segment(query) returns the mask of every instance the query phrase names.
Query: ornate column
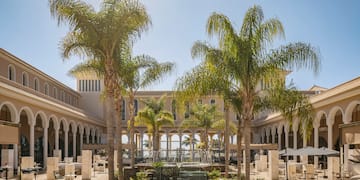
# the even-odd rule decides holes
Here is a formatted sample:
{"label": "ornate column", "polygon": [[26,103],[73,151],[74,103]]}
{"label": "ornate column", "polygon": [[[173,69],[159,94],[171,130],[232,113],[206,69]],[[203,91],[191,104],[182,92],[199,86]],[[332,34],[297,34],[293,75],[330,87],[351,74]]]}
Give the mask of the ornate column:
{"label": "ornate column", "polygon": [[141,152],[142,154],[143,152],[143,142],[144,144],[143,138],[144,134],[142,130],[140,133],[139,142],[140,140],[140,148],[139,148]]}
{"label": "ornate column", "polygon": [[333,127],[334,121],[332,119],[328,119],[327,118],[326,123],[328,127],[327,130],[328,128],[328,147],[329,149],[333,149]]}
{"label": "ornate column", "polygon": [[[313,125],[314,129],[314,147],[317,148],[319,147],[319,128],[320,124],[318,123],[314,123],[316,122],[315,120]],[[318,156],[314,156],[314,165],[316,169],[318,166]]]}
{"label": "ornate column", "polygon": [[90,130],[88,127],[86,130],[86,144],[90,144],[89,139],[90,134]]}
{"label": "ornate column", "polygon": [[46,163],[48,155],[48,124],[45,124],[43,128],[44,129],[43,140],[43,155],[44,167],[46,167]]}
{"label": "ornate column", "polygon": [[179,136],[179,160],[182,161],[182,134],[180,131]]}
{"label": "ornate column", "polygon": [[170,136],[168,131],[166,131],[166,159],[169,159],[169,136]]}
{"label": "ornate column", "polygon": [[284,126],[286,127],[284,128],[285,132],[285,148],[289,148],[289,125],[288,124]]}
{"label": "ornate column", "polygon": [[[99,132],[98,131],[97,140],[98,141],[97,144],[101,144],[101,133]],[[130,138],[130,135],[129,136]],[[130,141],[129,142],[130,144]]]}
{"label": "ornate column", "polygon": [[34,157],[34,133],[35,123],[31,123],[30,125],[29,123],[30,129],[30,156]]}
{"label": "ornate column", "polygon": [[[344,171],[347,171],[347,173],[349,169],[348,164],[349,166],[349,160],[348,162],[349,156],[349,144],[344,144],[344,159],[343,157],[344,161]],[[345,121],[344,124],[348,124],[352,121],[348,122],[350,121]]]}
{"label": "ornate column", "polygon": [[68,134],[69,128],[64,126],[64,147],[65,145],[64,149],[65,153],[64,151],[64,157],[68,157]]}
{"label": "ornate column", "polygon": [[55,150],[59,150],[59,128],[57,125],[55,128],[54,126],[55,134]]}
{"label": "ornate column", "polygon": [[[292,127],[293,133],[293,148],[296,149],[297,149],[297,137],[298,127],[298,123],[293,123],[293,127],[292,125],[293,129]],[[292,157],[297,161],[296,159],[298,158],[296,156]]]}
{"label": "ornate column", "polygon": [[195,158],[194,149],[194,141],[195,135],[194,131],[192,131],[191,138],[190,147],[192,156],[192,160],[196,159]]}
{"label": "ornate column", "polygon": [[80,138],[80,143],[79,147],[80,151],[80,156],[82,153],[83,139],[83,137],[84,129],[80,129],[79,134],[80,132],[80,136],[79,140]]}
{"label": "ornate column", "polygon": [[281,150],[282,146],[282,126],[278,127],[278,150]]}
{"label": "ornate column", "polygon": [[77,127],[76,126],[72,126],[73,141],[73,158],[75,162],[76,156],[77,158],[76,153],[76,141],[77,131]]}

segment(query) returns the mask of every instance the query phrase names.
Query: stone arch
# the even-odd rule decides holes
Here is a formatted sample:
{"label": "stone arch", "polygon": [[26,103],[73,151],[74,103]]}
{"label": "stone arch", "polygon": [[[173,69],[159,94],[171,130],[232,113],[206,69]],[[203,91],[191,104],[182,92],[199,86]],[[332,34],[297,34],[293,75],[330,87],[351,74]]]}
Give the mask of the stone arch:
{"label": "stone arch", "polygon": [[8,109],[9,109],[11,117],[11,122],[15,122],[13,123],[19,122],[19,117],[18,112],[14,104],[8,101],[6,101],[0,104],[0,112],[1,110],[5,105]]}
{"label": "stone arch", "polygon": [[61,125],[62,124],[65,131],[69,130],[69,125],[67,121],[63,116],[62,119],[61,117],[58,124],[60,129]]}
{"label": "stone arch", "polygon": [[[30,125],[35,117],[33,111],[27,106],[22,107],[19,111],[19,115],[21,115],[22,111],[24,111],[28,117],[29,118],[28,120],[28,124]],[[15,123],[20,123],[20,117],[17,122]]]}
{"label": "stone arch", "polygon": [[77,125],[79,131],[83,134],[84,132],[84,125],[80,122],[78,122]]}
{"label": "stone arch", "polygon": [[41,121],[42,128],[47,128],[49,123],[48,122],[46,114],[42,111],[38,111],[35,115],[34,118],[34,122],[32,123],[36,124],[36,119],[38,115],[41,117],[42,123]]}
{"label": "stone arch", "polygon": [[352,120],[352,113],[354,109],[356,106],[356,105],[360,104],[360,101],[359,100],[353,101],[351,103],[350,102],[346,108],[343,122],[346,123],[346,124],[351,122]]}
{"label": "stone arch", "polygon": [[[337,112],[340,111],[343,118],[344,116],[344,111],[340,106],[336,106],[332,108],[331,109],[329,112],[328,118],[331,123],[331,120],[333,124],[334,120],[334,119]],[[343,119],[343,123],[345,123],[344,121],[344,117]]]}
{"label": "stone arch", "polygon": [[52,121],[54,126],[54,127],[51,128],[58,129],[59,128],[59,124],[58,119],[56,116],[57,115],[51,114],[49,117],[49,123],[48,123],[49,125],[51,120]]}
{"label": "stone arch", "polygon": [[324,115],[327,120],[328,118],[327,117],[327,113],[326,112],[321,110],[322,111],[317,112],[316,115],[313,125],[316,126],[316,125],[320,125],[321,122],[320,121],[323,115]]}
{"label": "stone arch", "polygon": [[[74,122],[76,121],[70,120],[69,122],[69,132],[71,130],[71,132],[74,132],[72,131],[76,132],[77,130],[77,123]],[[71,128],[70,130],[70,126]]]}

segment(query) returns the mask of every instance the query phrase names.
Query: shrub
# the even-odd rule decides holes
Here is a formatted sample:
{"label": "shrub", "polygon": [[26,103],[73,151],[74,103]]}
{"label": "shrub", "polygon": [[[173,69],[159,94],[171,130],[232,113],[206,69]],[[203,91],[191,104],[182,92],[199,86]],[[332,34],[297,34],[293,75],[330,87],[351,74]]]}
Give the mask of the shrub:
{"label": "shrub", "polygon": [[221,172],[219,170],[215,169],[213,170],[209,172],[208,173],[209,180],[210,179],[216,180],[220,178],[221,174]]}

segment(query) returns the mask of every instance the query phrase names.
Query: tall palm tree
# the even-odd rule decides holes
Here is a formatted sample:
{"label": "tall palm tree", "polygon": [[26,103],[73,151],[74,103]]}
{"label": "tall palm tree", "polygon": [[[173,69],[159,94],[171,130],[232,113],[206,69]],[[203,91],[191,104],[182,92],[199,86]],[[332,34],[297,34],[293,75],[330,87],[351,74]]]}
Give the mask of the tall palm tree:
{"label": "tall palm tree", "polygon": [[[160,144],[160,138],[159,134],[162,127],[167,126],[173,126],[174,124],[174,120],[173,115],[171,112],[164,110],[164,100],[166,96],[163,96],[158,99],[154,99],[154,98],[144,100],[143,102],[146,106],[143,110],[139,111],[137,116],[135,118],[135,126],[146,126],[149,132],[152,133],[153,141],[152,140],[153,146],[153,151],[158,152]],[[157,158],[157,154],[156,156],[154,152],[154,160]]]}
{"label": "tall palm tree", "polygon": [[137,92],[140,88],[144,88],[150,85],[156,81],[161,80],[162,76],[166,74],[171,72],[175,64],[168,62],[158,63],[156,59],[146,55],[140,55],[142,56],[137,56],[132,59],[129,55],[128,59],[123,67],[123,73],[122,82],[126,89],[126,92],[129,97],[130,104],[128,103],[129,112],[129,116],[128,127],[130,131],[131,159],[131,167],[134,167],[135,161],[135,155],[134,148],[135,144],[134,137],[134,132],[135,126],[134,128],[135,118],[134,120],[135,114],[134,109],[135,97]]}
{"label": "tall palm tree", "polygon": [[[250,179],[250,145],[251,123],[255,115],[262,107],[262,99],[268,95],[262,92],[259,86],[260,82],[270,83],[275,80],[281,80],[285,83],[284,76],[284,69],[291,70],[302,68],[313,69],[315,74],[319,71],[320,59],[318,50],[310,45],[303,42],[293,43],[270,50],[268,48],[277,37],[284,37],[284,32],[282,23],[276,18],[265,20],[263,12],[260,6],[252,6],[246,13],[238,33],[227,16],[214,12],[209,18],[207,24],[207,32],[209,36],[218,36],[218,47],[216,48],[205,42],[195,42],[192,48],[192,54],[193,58],[202,58],[202,62],[177,81],[177,89],[181,92],[182,96],[193,96],[197,94],[203,95],[215,92],[223,96],[225,100],[229,101],[236,113],[240,114],[240,119],[238,125],[238,140],[240,141],[240,134],[243,133],[245,148],[245,173],[246,179]],[[240,157],[241,143],[238,143],[238,157]],[[240,178],[240,166],[238,162],[238,175]],[[243,132],[241,129],[242,123],[243,125]]]}
{"label": "tall palm tree", "polygon": [[210,129],[214,128],[214,124],[222,118],[222,115],[217,110],[215,105],[203,104],[194,104],[196,105],[191,108],[189,118],[184,119],[182,122],[181,126],[184,128],[199,128],[204,130],[201,134],[201,141],[205,143],[205,148],[207,151],[209,147],[208,144],[208,134]]}
{"label": "tall palm tree", "polygon": [[[163,75],[170,72],[173,68],[174,64],[169,62],[159,63],[155,59],[151,57],[146,55],[142,55],[131,58],[130,54],[124,55],[130,51],[123,52],[123,53],[122,60],[116,60],[115,63],[121,63],[121,65],[117,65],[121,68],[116,70],[119,84],[118,89],[115,94],[117,98],[116,103],[117,120],[121,118],[121,113],[123,96],[128,94],[130,102],[128,104],[130,117],[129,118],[129,123],[131,151],[131,165],[133,168],[135,159],[134,152],[134,114],[134,101],[136,93],[139,88],[143,88],[158,80],[160,80]],[[99,78],[104,76],[104,66],[98,61],[90,60],[79,64],[70,70],[70,74],[75,75],[81,73],[90,73],[95,72]],[[121,129],[117,129],[116,132],[121,132]],[[118,138],[122,136],[119,134]]]}
{"label": "tall palm tree", "polygon": [[[49,0],[50,9],[52,16],[56,18],[59,24],[66,23],[70,26],[70,30],[61,42],[61,53],[64,59],[68,58],[72,55],[78,55],[84,57],[92,58],[103,62],[105,69],[104,81],[105,89],[105,115],[107,130],[107,137],[109,157],[109,179],[114,179],[114,165],[113,161],[114,143],[114,134],[113,130],[114,120],[112,116],[115,106],[114,100],[117,83],[117,75],[115,72],[114,60],[119,53],[128,42],[140,37],[141,33],[147,30],[150,24],[150,18],[146,12],[145,7],[136,0],[104,0],[99,11],[97,11],[90,5],[80,0]],[[123,179],[122,170],[118,178]]]}

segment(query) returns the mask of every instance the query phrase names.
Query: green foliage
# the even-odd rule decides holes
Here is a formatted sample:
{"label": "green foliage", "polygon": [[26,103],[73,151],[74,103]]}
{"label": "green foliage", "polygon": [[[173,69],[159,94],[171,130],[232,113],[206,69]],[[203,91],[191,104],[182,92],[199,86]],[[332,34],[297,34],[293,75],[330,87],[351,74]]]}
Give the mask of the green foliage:
{"label": "green foliage", "polygon": [[[276,18],[265,19],[263,12],[261,7],[255,5],[247,10],[240,29],[236,30],[229,18],[222,14],[214,12],[208,19],[206,28],[209,36],[218,38],[218,47],[213,47],[206,42],[196,41],[191,50],[192,58],[201,58],[201,62],[177,81],[178,96],[182,99],[215,94],[221,95],[232,107],[241,118],[238,125],[238,132],[241,133],[239,127],[244,126],[245,148],[246,157],[249,157],[251,122],[255,114],[272,104],[265,102],[268,95],[263,90],[258,88],[260,82],[271,85],[274,82],[280,81],[284,83],[286,74],[289,71],[305,68],[313,70],[315,74],[319,71],[320,63],[320,52],[309,44],[300,42],[292,43],[274,49],[270,49],[275,39],[284,36],[284,29],[281,22]],[[247,179],[249,177],[249,162],[247,159],[246,170]],[[301,118],[308,118],[304,112]]]}
{"label": "green foliage", "polygon": [[136,180],[147,180],[147,173],[144,171],[139,171],[141,172],[137,172],[136,175]]}
{"label": "green foliage", "polygon": [[154,169],[160,168],[164,166],[164,162],[160,162],[162,161],[158,162],[154,162],[152,163],[152,167],[156,168]]}
{"label": "green foliage", "polygon": [[218,180],[220,178],[221,174],[221,172],[219,170],[215,169],[211,170],[213,171],[208,172],[208,175],[209,179],[214,180]]}

